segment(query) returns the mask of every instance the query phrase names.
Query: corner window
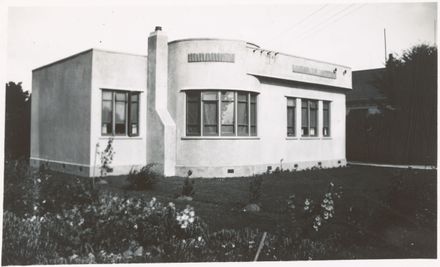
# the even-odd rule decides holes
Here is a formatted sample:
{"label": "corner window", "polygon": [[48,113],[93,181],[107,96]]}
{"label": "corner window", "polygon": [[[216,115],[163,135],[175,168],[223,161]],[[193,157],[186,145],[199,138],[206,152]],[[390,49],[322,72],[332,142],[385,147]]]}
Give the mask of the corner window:
{"label": "corner window", "polygon": [[287,98],[287,136],[294,136],[296,135],[295,131],[296,125],[296,99],[294,98]]}
{"label": "corner window", "polygon": [[102,90],[102,120],[101,131],[102,135],[120,135],[139,136],[139,92],[116,91],[106,90]]}
{"label": "corner window", "polygon": [[330,136],[330,102],[328,101],[323,101],[323,127],[322,132],[324,137],[326,137]]}
{"label": "corner window", "polygon": [[211,91],[186,91],[186,136],[257,136],[257,99],[255,93],[232,91],[223,90],[221,91],[209,90]]}
{"label": "corner window", "polygon": [[302,136],[317,136],[317,119],[318,121],[317,114],[318,116],[317,111],[318,101],[314,100],[301,99],[301,124]]}

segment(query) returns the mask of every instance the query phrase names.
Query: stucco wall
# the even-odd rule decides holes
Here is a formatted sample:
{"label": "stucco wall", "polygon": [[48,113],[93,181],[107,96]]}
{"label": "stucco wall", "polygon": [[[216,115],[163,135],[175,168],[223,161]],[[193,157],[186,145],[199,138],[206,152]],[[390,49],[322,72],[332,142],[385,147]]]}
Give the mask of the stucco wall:
{"label": "stucco wall", "polygon": [[[91,119],[90,123],[91,133],[91,145],[88,151],[90,158],[89,164],[93,166],[90,175],[99,175],[100,157],[96,154],[97,150],[102,151],[108,143],[109,137],[101,135],[101,111],[102,89],[133,91],[140,91],[139,130],[139,136],[134,137],[124,136],[114,136],[113,146],[115,154],[111,165],[115,171],[110,175],[127,174],[132,167],[137,168],[146,165],[146,140],[147,132],[146,117],[147,103],[146,99],[147,75],[147,57],[143,56],[93,49],[93,72],[91,96]],[[96,147],[99,143],[99,148]]]}
{"label": "stucco wall", "polygon": [[[314,69],[334,69],[335,65],[280,55],[278,62],[265,59],[266,55],[258,55],[248,49],[246,42],[230,40],[188,40],[170,43],[169,80],[169,110],[177,125],[177,146],[176,175],[185,175],[187,170],[191,169],[195,175],[204,177],[249,175],[267,170],[267,166],[278,167],[282,158],[284,168],[293,168],[297,163],[301,169],[316,166],[320,161],[323,167],[337,166],[345,164],[345,93],[343,88],[351,89],[351,72],[349,68],[340,66],[340,73],[333,79],[303,74],[293,73],[291,64],[302,64]],[[254,137],[185,137],[185,90],[196,90],[194,89],[213,90],[242,90],[258,92],[257,118],[258,136]],[[292,97],[331,101],[331,137],[301,138],[287,138],[287,111],[286,96]],[[234,53],[236,62],[188,62],[188,53]],[[300,108],[297,108],[297,133],[300,133]],[[318,132],[321,133],[322,115],[319,116]],[[320,103],[318,114],[322,114],[322,103]],[[228,173],[227,169],[234,169],[234,173]]]}
{"label": "stucco wall", "polygon": [[[90,97],[92,52],[90,50],[33,71],[32,94],[31,135],[31,161],[32,165],[38,165],[40,160],[49,162],[55,168],[60,170],[69,169],[64,171],[87,175],[87,166],[90,161]],[[66,164],[73,165],[67,168]]]}

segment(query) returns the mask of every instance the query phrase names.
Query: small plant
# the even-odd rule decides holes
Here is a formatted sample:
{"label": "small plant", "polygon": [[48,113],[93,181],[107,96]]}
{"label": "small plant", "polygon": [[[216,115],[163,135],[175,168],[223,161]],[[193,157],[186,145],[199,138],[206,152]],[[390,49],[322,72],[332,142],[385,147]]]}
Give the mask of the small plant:
{"label": "small plant", "polygon": [[152,168],[155,164],[151,163],[141,168],[139,171],[134,169],[130,170],[130,171],[127,177],[127,180],[129,184],[129,188],[131,189],[140,190],[148,190],[153,188],[153,187],[156,183],[158,179],[162,177],[160,174],[152,170]]}
{"label": "small plant", "polygon": [[252,179],[249,186],[249,203],[257,204],[260,200],[262,193],[262,187],[263,177],[261,176],[256,176],[252,178]]}
{"label": "small plant", "polygon": [[193,197],[195,194],[194,183],[195,183],[193,179],[192,181],[190,177],[192,173],[190,169],[188,172],[188,176],[186,177],[183,185],[181,194],[182,196]]}
{"label": "small plant", "polygon": [[101,153],[101,162],[100,171],[101,177],[104,176],[105,176],[109,173],[113,172],[113,168],[111,166],[112,160],[113,162],[113,157],[115,153],[113,150],[113,145],[112,147],[113,142],[113,138],[110,138],[108,141],[106,148]]}

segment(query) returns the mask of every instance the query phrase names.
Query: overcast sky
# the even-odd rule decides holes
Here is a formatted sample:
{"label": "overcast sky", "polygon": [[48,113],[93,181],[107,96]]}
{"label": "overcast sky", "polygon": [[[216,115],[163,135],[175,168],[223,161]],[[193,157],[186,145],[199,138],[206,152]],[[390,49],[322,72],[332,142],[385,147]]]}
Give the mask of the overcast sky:
{"label": "overcast sky", "polygon": [[220,1],[215,4],[204,5],[196,4],[182,6],[174,5],[113,6],[23,7],[10,7],[8,12],[7,53],[7,81],[22,82],[25,90],[31,90],[31,70],[37,67],[93,47],[139,54],[147,54],[147,37],[156,25],[161,25],[168,36],[170,41],[183,38],[206,37],[240,39],[255,43],[263,48],[349,66],[354,70],[384,67],[384,28],[386,28],[388,53],[400,53],[413,45],[423,43],[434,44],[435,20],[437,16],[437,3],[414,3],[323,3],[301,4],[272,1],[267,3],[234,5],[230,3],[226,5]]}

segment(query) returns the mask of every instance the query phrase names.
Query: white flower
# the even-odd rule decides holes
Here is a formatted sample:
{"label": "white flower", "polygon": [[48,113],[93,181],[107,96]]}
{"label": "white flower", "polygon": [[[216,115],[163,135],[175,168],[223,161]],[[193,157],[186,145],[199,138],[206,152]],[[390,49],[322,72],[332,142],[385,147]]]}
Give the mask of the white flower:
{"label": "white flower", "polygon": [[34,206],[34,210],[37,210],[37,206]]}
{"label": "white flower", "polygon": [[200,235],[198,238],[199,243],[202,239],[202,237]]}
{"label": "white flower", "polygon": [[335,185],[331,182],[330,181],[330,186],[333,187]]}
{"label": "white flower", "polygon": [[306,198],[304,204],[306,205],[310,205],[310,202],[308,198]]}
{"label": "white flower", "polygon": [[134,229],[138,229],[138,227],[136,223],[134,226]]}
{"label": "white flower", "polygon": [[39,177],[37,180],[38,183],[41,183],[41,179]]}
{"label": "white flower", "polygon": [[36,218],[35,214],[33,217],[31,217],[30,221],[33,222]]}

